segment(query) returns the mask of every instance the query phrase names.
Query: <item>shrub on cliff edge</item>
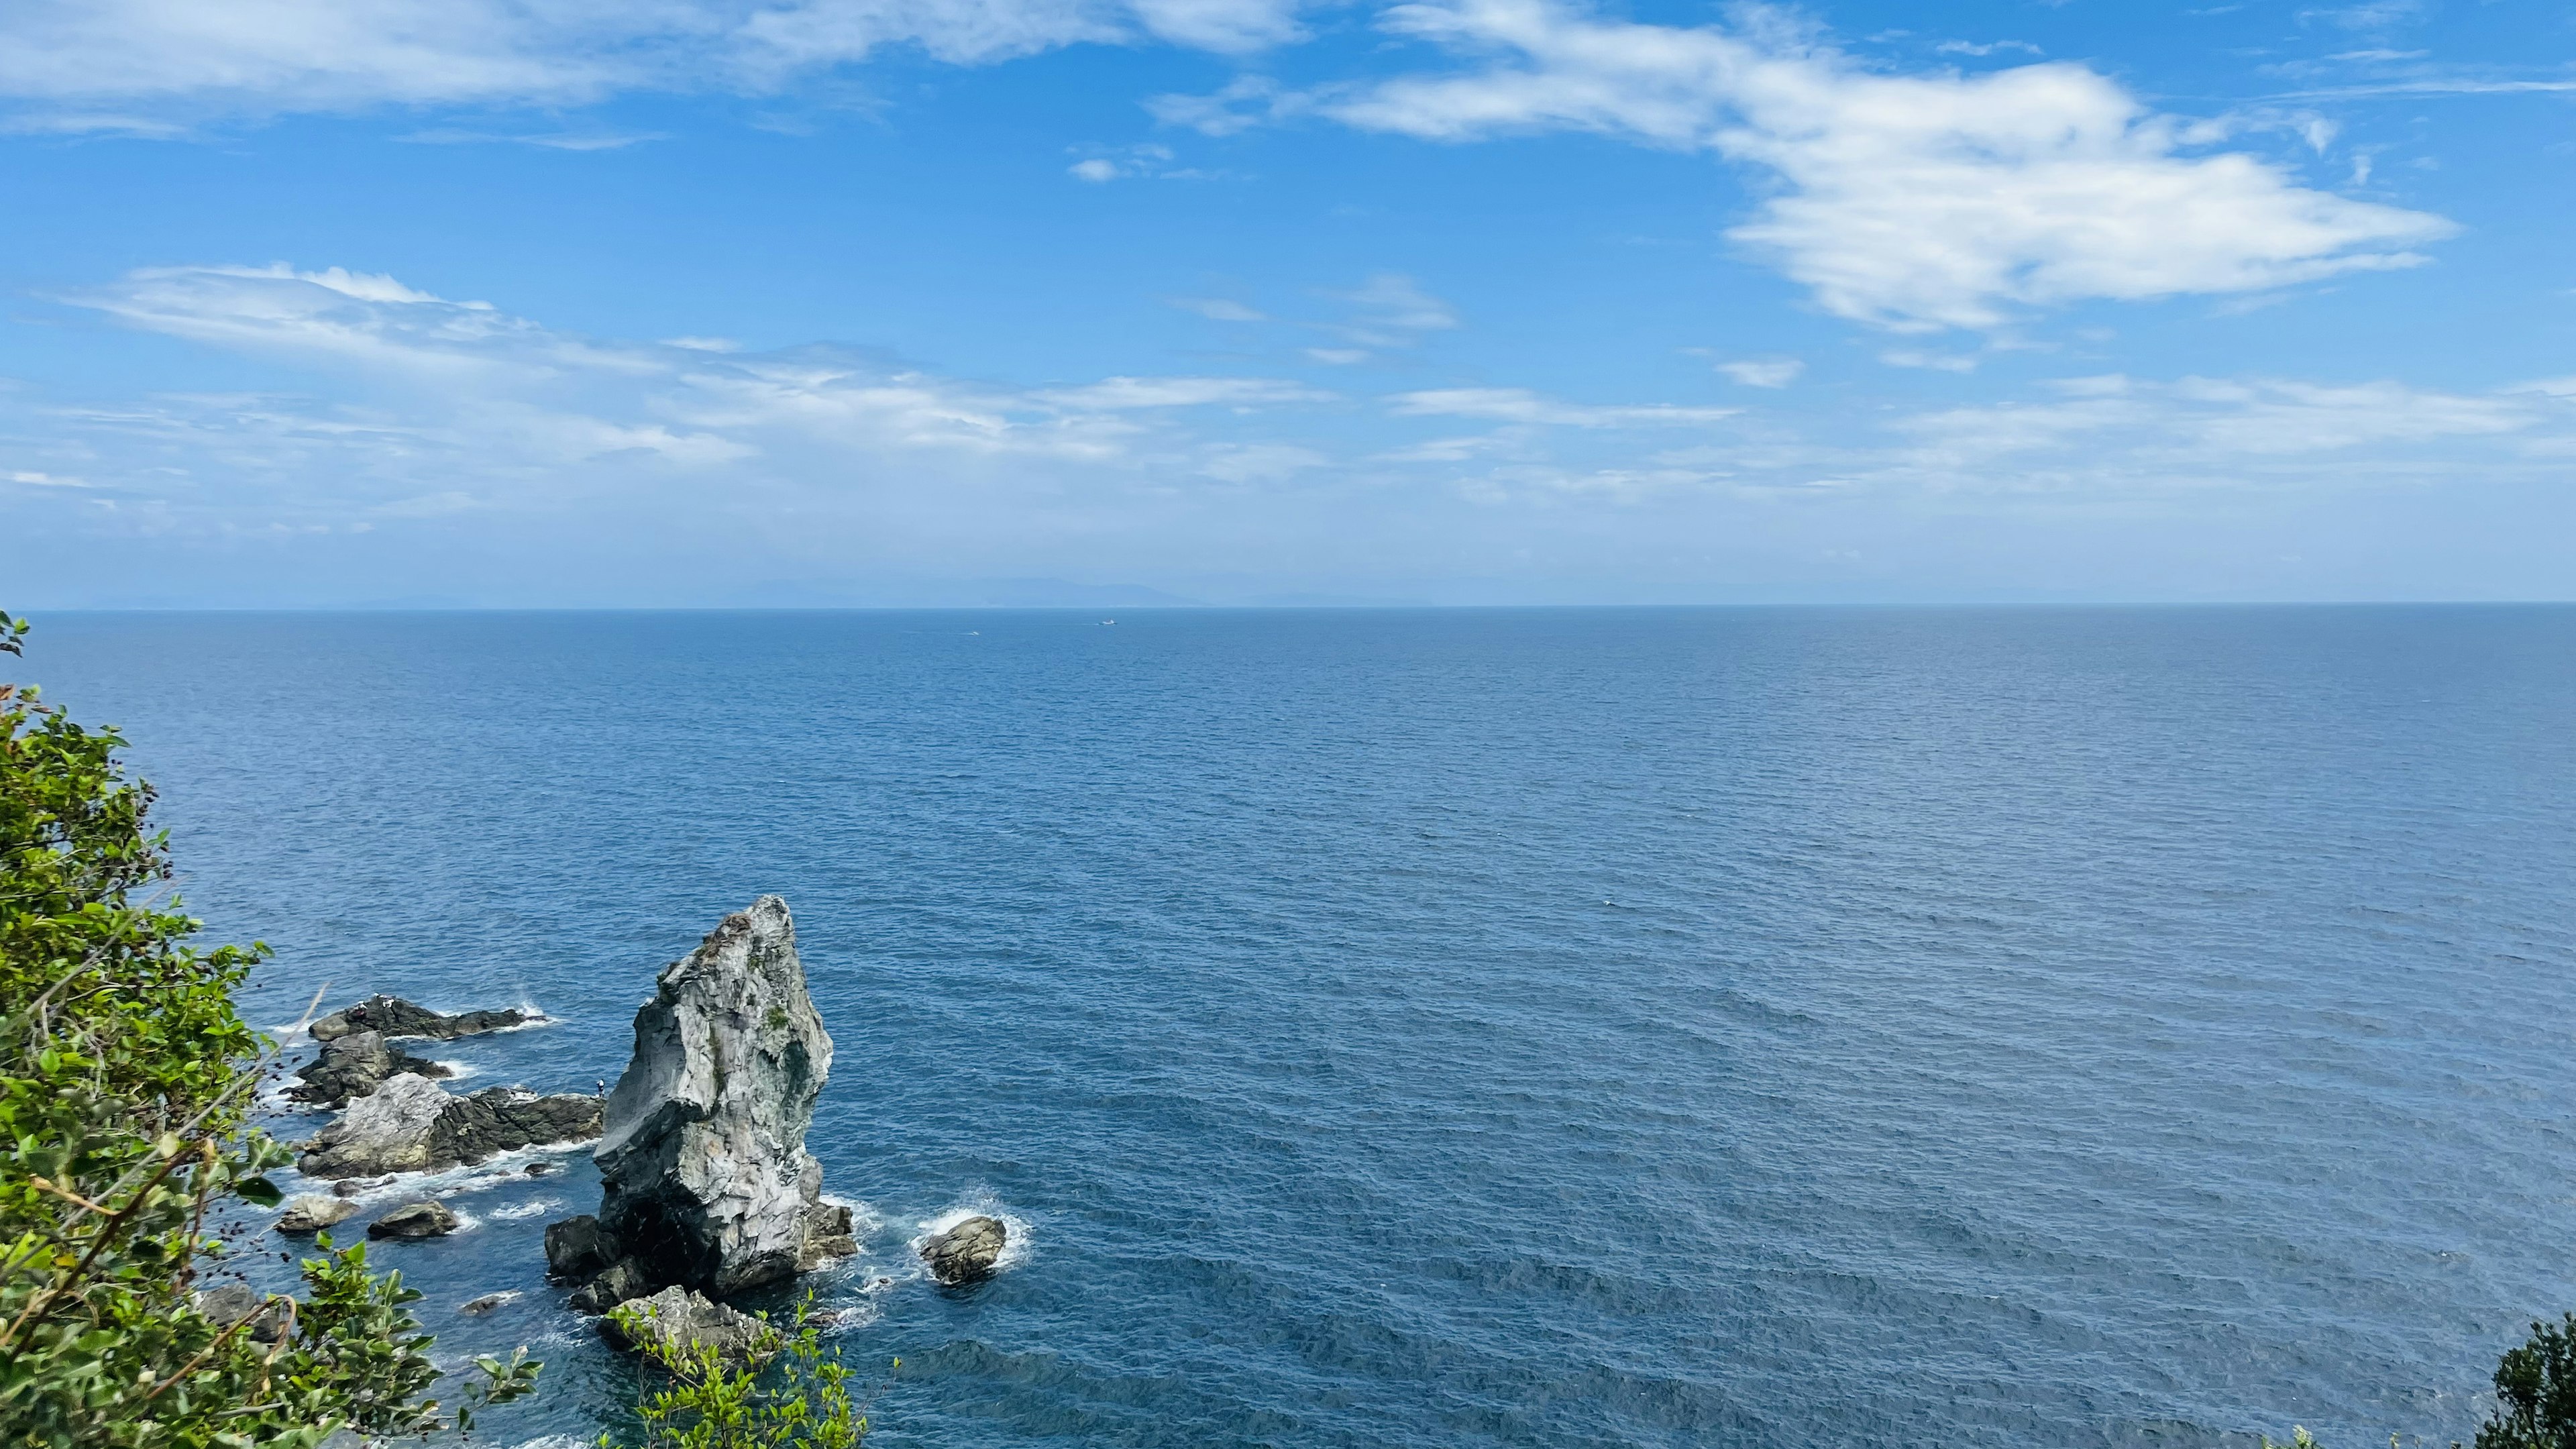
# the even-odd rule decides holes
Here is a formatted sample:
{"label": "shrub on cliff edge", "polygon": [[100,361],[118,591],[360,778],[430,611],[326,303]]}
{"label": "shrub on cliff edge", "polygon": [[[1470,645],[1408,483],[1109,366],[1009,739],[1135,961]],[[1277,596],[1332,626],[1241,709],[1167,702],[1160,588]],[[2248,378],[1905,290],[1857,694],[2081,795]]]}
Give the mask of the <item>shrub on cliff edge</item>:
{"label": "shrub on cliff edge", "polygon": [[[13,1449],[190,1449],[258,1445],[308,1449],[343,1427],[373,1436],[419,1432],[446,1422],[427,1392],[437,1376],[398,1274],[371,1275],[361,1245],[305,1262],[302,1298],[271,1298],[265,1313],[221,1323],[198,1309],[195,1292],[226,1254],[208,1219],[230,1197],[274,1205],[278,1192],[260,1175],[289,1160],[283,1149],[243,1123],[265,1041],[238,1017],[230,994],[266,949],[187,944],[201,926],[158,891],[170,878],[165,838],[145,830],[151,788],[126,778],[114,755],[124,742],[113,730],[87,730],[24,686],[0,682],[0,1444]],[[513,1398],[531,1386],[535,1365],[488,1363],[470,1403]],[[19,656],[28,625],[0,612],[0,653]]]}

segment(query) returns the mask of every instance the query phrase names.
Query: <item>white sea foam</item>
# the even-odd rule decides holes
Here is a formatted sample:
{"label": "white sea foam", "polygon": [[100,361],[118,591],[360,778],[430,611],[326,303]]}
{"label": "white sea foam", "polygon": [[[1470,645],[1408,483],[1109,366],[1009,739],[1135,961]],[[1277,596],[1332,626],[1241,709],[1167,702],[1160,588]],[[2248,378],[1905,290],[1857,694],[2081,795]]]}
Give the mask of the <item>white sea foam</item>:
{"label": "white sea foam", "polygon": [[498,1220],[515,1221],[539,1216],[562,1209],[566,1204],[559,1198],[538,1198],[526,1202],[490,1209],[489,1216]]}

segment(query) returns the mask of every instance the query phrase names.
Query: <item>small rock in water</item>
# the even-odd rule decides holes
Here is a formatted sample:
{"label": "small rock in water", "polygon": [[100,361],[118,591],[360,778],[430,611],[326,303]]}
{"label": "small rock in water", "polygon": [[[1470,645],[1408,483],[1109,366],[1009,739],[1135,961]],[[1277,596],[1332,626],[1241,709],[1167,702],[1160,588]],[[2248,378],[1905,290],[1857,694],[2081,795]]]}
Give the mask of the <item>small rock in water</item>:
{"label": "small rock in water", "polygon": [[357,1205],[340,1197],[304,1193],[290,1199],[275,1226],[278,1232],[291,1235],[310,1235],[346,1219],[358,1211]]}
{"label": "small rock in water", "polygon": [[478,1010],[452,1015],[441,1014],[399,998],[378,994],[344,1010],[316,1020],[309,1029],[314,1039],[326,1042],[363,1032],[376,1032],[387,1038],[422,1037],[445,1040],[521,1025],[536,1018],[532,1014],[516,1010]]}
{"label": "small rock in water", "polygon": [[603,1313],[619,1304],[644,1297],[653,1291],[653,1286],[633,1259],[624,1259],[604,1270],[570,1297],[568,1305],[578,1312],[593,1314]]}
{"label": "small rock in water", "polygon": [[944,1284],[956,1285],[975,1281],[990,1275],[1007,1241],[1007,1227],[996,1218],[976,1215],[925,1242],[920,1252],[937,1280]]}
{"label": "small rock in water", "polygon": [[514,1291],[500,1291],[479,1296],[460,1305],[458,1312],[468,1314],[484,1314],[515,1299],[519,1294]]}
{"label": "small rock in water", "polygon": [[557,1170],[553,1163],[545,1161],[534,1161],[527,1164],[524,1170],[526,1177],[539,1177],[549,1175]]}
{"label": "small rock in water", "polygon": [[370,1223],[366,1231],[369,1238],[421,1239],[445,1235],[454,1231],[460,1223],[458,1217],[443,1204],[433,1201],[423,1201],[399,1207]]}
{"label": "small rock in water", "polygon": [[727,1357],[739,1357],[770,1330],[761,1320],[712,1301],[690,1289],[674,1286],[632,1304],[633,1328],[613,1314],[601,1319],[602,1333],[619,1347],[637,1352],[650,1345],[674,1350],[690,1343],[708,1344]]}

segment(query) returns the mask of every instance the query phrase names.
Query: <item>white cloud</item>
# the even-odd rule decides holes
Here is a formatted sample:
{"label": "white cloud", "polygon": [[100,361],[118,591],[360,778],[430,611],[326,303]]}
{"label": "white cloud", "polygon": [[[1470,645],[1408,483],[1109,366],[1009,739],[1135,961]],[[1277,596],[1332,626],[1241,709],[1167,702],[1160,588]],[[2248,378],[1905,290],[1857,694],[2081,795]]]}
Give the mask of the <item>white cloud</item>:
{"label": "white cloud", "polygon": [[1095,157],[1079,161],[1068,168],[1070,174],[1086,182],[1103,183],[1119,178],[1120,172],[1117,164],[1104,158]]}
{"label": "white cloud", "polygon": [[860,60],[887,46],[911,45],[952,64],[988,62],[1076,43],[1131,43],[1145,38],[1232,55],[1299,38],[1295,0],[589,0],[16,0],[0,9],[0,95],[37,104],[37,114],[78,115],[104,101],[160,103],[200,112],[342,110],[389,104],[580,104],[630,89],[775,89],[802,73]]}
{"label": "white cloud", "polygon": [[1771,389],[1785,388],[1804,372],[1804,361],[1794,358],[1779,359],[1746,359],[1722,361],[1715,364],[1716,370],[1741,385]]}
{"label": "white cloud", "polygon": [[15,470],[0,474],[0,481],[32,487],[59,488],[88,488],[88,484],[80,479],[31,470]]}
{"label": "white cloud", "polygon": [[1266,315],[1241,302],[1219,298],[1172,298],[1171,305],[1214,321],[1233,323],[1257,323],[1269,320]]}
{"label": "white cloud", "polygon": [[2299,186],[2283,168],[2242,152],[2192,154],[2193,128],[2153,112],[2113,81],[2079,64],[2034,64],[1980,74],[1878,74],[1806,39],[1775,13],[1755,9],[1737,30],[1660,26],[1594,18],[1543,0],[1430,0],[1389,9],[1381,23],[1398,34],[1490,61],[1459,71],[1293,95],[1256,83],[1201,99],[1163,98],[1158,115],[1215,132],[1309,110],[1357,127],[1451,142],[1544,131],[1590,131],[1656,146],[1707,151],[1770,170],[1784,185],[1729,236],[1776,263],[1834,314],[1901,330],[1999,327],[2020,310],[2090,299],[2142,300],[2183,294],[2244,292],[2424,261],[2412,248],[2456,230],[2447,220]]}
{"label": "white cloud", "polygon": [[2453,439],[2499,437],[2528,431],[2545,420],[2538,407],[2511,396],[2483,396],[2419,389],[2391,381],[2327,386],[2291,380],[2186,378],[2161,385],[2112,376],[2070,380],[2059,385],[2060,401],[1948,409],[1913,416],[1899,426],[1919,443],[1913,462],[1968,469],[2017,455],[2076,448],[2120,460],[2201,467],[2250,465],[2359,448],[2381,449]]}
{"label": "white cloud", "polygon": [[1329,396],[1292,383],[1270,379],[1205,377],[1115,377],[1083,387],[1041,392],[1031,395],[1049,404],[1074,409],[1118,411],[1140,409],[1211,406],[1252,407],[1327,400]]}
{"label": "white cloud", "polygon": [[1479,418],[1512,423],[1598,428],[1710,424],[1735,415],[1739,409],[1664,405],[1599,406],[1568,403],[1518,388],[1461,388],[1412,391],[1389,398],[1390,409],[1399,415]]}

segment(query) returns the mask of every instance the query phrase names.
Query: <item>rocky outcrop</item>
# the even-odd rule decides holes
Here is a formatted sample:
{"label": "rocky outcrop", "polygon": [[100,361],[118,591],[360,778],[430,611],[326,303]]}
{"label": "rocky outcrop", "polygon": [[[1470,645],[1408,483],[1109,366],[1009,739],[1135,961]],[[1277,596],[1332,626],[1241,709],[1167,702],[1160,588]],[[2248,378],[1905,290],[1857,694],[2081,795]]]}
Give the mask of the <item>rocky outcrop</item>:
{"label": "rocky outcrop", "polygon": [[278,1233],[297,1236],[309,1236],[343,1221],[359,1211],[355,1203],[338,1197],[304,1193],[288,1200],[275,1228]]}
{"label": "rocky outcrop", "polygon": [[353,1100],[344,1116],[308,1141],[297,1166],[306,1176],[334,1179],[443,1168],[481,1162],[500,1152],[581,1140],[598,1135],[602,1110],[598,1098],[574,1094],[544,1097],[520,1087],[493,1087],[459,1098],[415,1074],[400,1074],[367,1096]]}
{"label": "rocky outcrop", "polygon": [[540,1095],[520,1086],[488,1088],[450,1101],[430,1133],[433,1159],[462,1164],[479,1163],[498,1153],[529,1147],[575,1142],[600,1136],[604,1106],[597,1096],[578,1094]]}
{"label": "rocky outcrop", "polygon": [[673,1286],[627,1305],[624,1312],[610,1314],[601,1321],[602,1332],[614,1344],[630,1351],[681,1352],[692,1343],[707,1344],[728,1358],[739,1358],[773,1330],[762,1320],[714,1302],[689,1289]]}
{"label": "rocky outcrop", "polygon": [[193,1293],[192,1304],[206,1317],[225,1327],[251,1320],[243,1331],[254,1342],[266,1344],[278,1342],[286,1336],[291,1321],[286,1300],[269,1300],[243,1283],[227,1283]]}
{"label": "rocky outcrop", "polygon": [[1008,1241],[1007,1227],[998,1219],[978,1215],[926,1240],[919,1251],[935,1277],[942,1284],[957,1285],[976,1281],[989,1276]]}
{"label": "rocky outcrop", "polygon": [[457,1312],[470,1315],[487,1314],[521,1296],[515,1289],[484,1294],[460,1304]]}
{"label": "rocky outcrop", "polygon": [[585,1214],[547,1225],[543,1239],[550,1276],[560,1281],[585,1282],[624,1257],[622,1245],[601,1227],[596,1216]]}
{"label": "rocky outcrop", "polygon": [[326,1042],[364,1032],[373,1031],[387,1038],[420,1037],[448,1040],[526,1024],[537,1017],[521,1010],[477,1010],[448,1016],[396,997],[378,994],[351,1007],[315,1020],[309,1029],[314,1039]]}
{"label": "rocky outcrop", "polygon": [[454,1232],[459,1225],[457,1215],[443,1204],[433,1201],[422,1201],[396,1208],[367,1225],[368,1238],[420,1239],[445,1235]]}
{"label": "rocky outcrop", "polygon": [[393,1076],[408,1073],[427,1078],[443,1078],[451,1075],[449,1069],[433,1061],[393,1051],[380,1031],[361,1031],[326,1041],[317,1059],[297,1072],[301,1083],[283,1093],[290,1100],[342,1108],[353,1098],[367,1096]]}
{"label": "rocky outcrop", "polygon": [[808,995],[787,905],[777,896],[762,896],[748,910],[728,917],[687,957],[662,971],[655,996],[636,1015],[634,1056],[608,1100],[604,1137],[595,1152],[605,1186],[599,1220],[651,1282],[727,1294],[790,1276],[823,1260],[848,1241],[848,1212],[820,1202],[821,1166],[804,1148],[805,1133],[831,1064],[832,1044]]}
{"label": "rocky outcrop", "polygon": [[599,1314],[628,1301],[642,1298],[653,1292],[653,1286],[633,1259],[623,1259],[598,1274],[569,1298],[568,1306],[581,1313]]}

